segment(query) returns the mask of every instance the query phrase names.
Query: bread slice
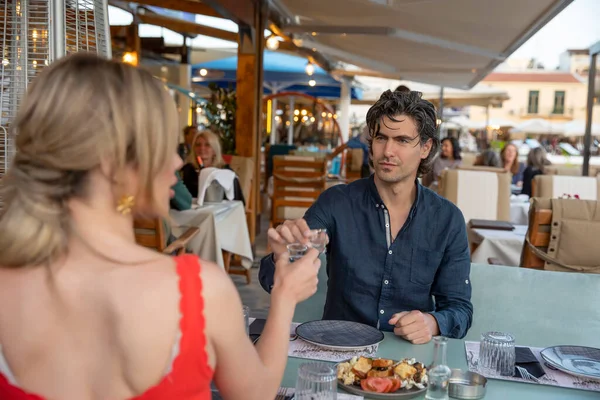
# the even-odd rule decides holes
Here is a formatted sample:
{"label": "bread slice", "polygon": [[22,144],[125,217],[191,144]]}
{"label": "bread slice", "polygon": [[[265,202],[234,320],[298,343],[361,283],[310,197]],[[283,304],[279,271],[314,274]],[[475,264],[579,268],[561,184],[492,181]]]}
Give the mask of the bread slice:
{"label": "bread slice", "polygon": [[361,356],[358,360],[356,364],[353,366],[352,371],[357,376],[362,379],[366,378],[368,373],[372,368],[372,360],[368,358],[364,357]]}

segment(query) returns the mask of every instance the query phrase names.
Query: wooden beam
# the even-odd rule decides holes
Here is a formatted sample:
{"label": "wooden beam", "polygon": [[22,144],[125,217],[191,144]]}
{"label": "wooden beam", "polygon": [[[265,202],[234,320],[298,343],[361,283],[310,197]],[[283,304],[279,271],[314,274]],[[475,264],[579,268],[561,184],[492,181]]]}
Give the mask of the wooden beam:
{"label": "wooden beam", "polygon": [[[236,95],[237,108],[236,113],[236,154],[245,157],[251,157],[254,161],[254,174],[251,205],[253,203],[250,218],[252,222],[256,222],[260,204],[260,169],[261,143],[260,136],[262,131],[263,79],[263,59],[265,42],[263,33],[266,25],[266,3],[258,2],[253,8],[253,23],[249,25],[239,24],[238,62],[236,76],[237,80]],[[250,223],[251,238],[255,230],[255,224]]]}
{"label": "wooden beam", "polygon": [[135,16],[143,23],[160,26],[180,33],[190,33],[208,36],[228,41],[232,41],[234,42],[238,40],[238,33],[227,31],[190,22],[173,18],[161,16],[154,13],[147,12],[139,13]]}
{"label": "wooden beam", "polygon": [[[239,24],[244,24],[250,26],[254,26],[255,20],[254,10],[255,8],[255,1],[251,0],[204,0],[204,2],[212,7],[224,17],[230,19]],[[260,3],[257,0],[256,3]]]}
{"label": "wooden beam", "polygon": [[167,9],[185,12],[188,13],[223,18],[223,16],[210,6],[202,2],[186,0],[135,0],[135,3],[143,5],[154,6]]}

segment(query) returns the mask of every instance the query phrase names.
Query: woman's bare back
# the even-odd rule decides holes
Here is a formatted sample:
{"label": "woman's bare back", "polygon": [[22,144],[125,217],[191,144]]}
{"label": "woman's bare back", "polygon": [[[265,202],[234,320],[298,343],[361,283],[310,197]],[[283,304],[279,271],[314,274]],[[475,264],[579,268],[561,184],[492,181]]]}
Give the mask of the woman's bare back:
{"label": "woman's bare back", "polygon": [[11,269],[0,269],[0,344],[2,352],[18,385],[25,390],[52,399],[125,399],[139,394],[158,383],[168,370],[173,356],[174,344],[178,341],[179,303],[178,277],[173,259],[136,246],[139,260],[150,260],[139,265],[121,265],[99,260],[96,256],[70,257],[60,266]]}

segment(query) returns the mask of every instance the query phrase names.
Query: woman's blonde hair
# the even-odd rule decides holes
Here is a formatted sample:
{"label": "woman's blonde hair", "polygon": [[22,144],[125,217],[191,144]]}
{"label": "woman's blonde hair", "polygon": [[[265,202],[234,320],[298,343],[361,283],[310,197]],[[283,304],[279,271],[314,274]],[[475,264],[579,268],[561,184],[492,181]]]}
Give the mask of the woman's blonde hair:
{"label": "woman's blonde hair", "polygon": [[212,160],[212,166],[218,168],[222,168],[225,164],[222,155],[221,145],[219,136],[210,130],[204,130],[197,133],[194,138],[188,157],[187,162],[195,166],[196,169],[199,169],[198,156],[196,152],[195,147],[197,139],[201,137],[205,139],[214,152],[214,160]]}
{"label": "woman's blonde hair", "polygon": [[[178,130],[177,113],[174,103],[165,88],[146,71],[88,54],[79,53],[60,60],[44,70],[31,85],[13,124],[17,152],[10,168],[2,181],[0,197],[5,203],[0,215],[0,266],[13,267],[45,264],[67,253],[68,240],[73,232],[68,202],[72,198],[82,198],[95,189],[88,184],[90,171],[100,171],[101,162],[110,166],[109,178],[116,203],[120,196],[133,196],[146,200],[150,208],[158,209],[153,188],[154,179],[172,159],[176,151]],[[121,178],[127,168],[133,168],[139,176],[139,193],[128,193]]]}

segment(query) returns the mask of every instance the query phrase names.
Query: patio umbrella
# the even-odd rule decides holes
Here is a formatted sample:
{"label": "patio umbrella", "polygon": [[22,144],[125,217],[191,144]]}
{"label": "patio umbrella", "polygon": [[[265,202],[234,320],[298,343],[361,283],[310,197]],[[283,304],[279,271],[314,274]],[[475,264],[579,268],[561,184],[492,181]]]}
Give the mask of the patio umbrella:
{"label": "patio umbrella", "polygon": [[516,125],[509,131],[512,133],[540,134],[558,134],[562,133],[561,127],[556,125],[545,119],[539,118],[535,118]]}
{"label": "patio umbrella", "polygon": [[[306,71],[307,60],[301,57],[294,56],[280,52],[265,51],[263,64],[264,72],[264,85],[265,93],[270,94],[286,91],[297,91],[317,97],[340,98],[341,83],[321,68],[315,65],[313,74],[309,76]],[[236,55],[228,58],[192,65],[192,82],[206,86],[212,82],[221,87],[235,88],[238,59]],[[362,98],[362,90],[355,86],[352,91],[352,98],[357,99]],[[310,80],[314,81],[314,87],[309,84]],[[202,77],[201,72],[207,74]]]}
{"label": "patio umbrella", "polygon": [[[569,137],[583,137],[585,133],[585,120],[574,120],[563,125],[564,130],[563,135]],[[593,123],[591,131],[592,136],[600,136],[600,123]]]}

